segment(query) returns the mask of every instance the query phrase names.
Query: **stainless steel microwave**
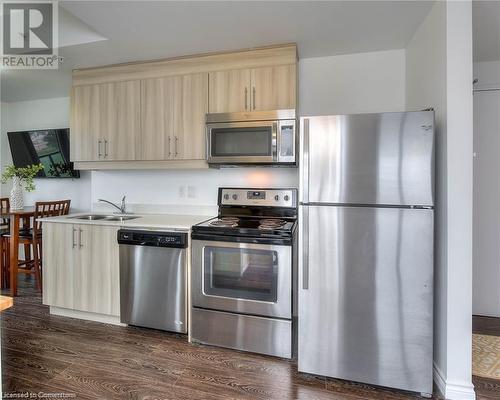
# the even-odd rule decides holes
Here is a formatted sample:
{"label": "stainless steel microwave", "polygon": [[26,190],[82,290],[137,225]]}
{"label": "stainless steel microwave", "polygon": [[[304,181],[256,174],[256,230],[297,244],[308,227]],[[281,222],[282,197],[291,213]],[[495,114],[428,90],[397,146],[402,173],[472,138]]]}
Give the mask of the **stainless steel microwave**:
{"label": "stainless steel microwave", "polygon": [[296,154],[297,142],[295,110],[280,110],[274,111],[207,114],[207,160],[210,165],[263,164],[296,165]]}

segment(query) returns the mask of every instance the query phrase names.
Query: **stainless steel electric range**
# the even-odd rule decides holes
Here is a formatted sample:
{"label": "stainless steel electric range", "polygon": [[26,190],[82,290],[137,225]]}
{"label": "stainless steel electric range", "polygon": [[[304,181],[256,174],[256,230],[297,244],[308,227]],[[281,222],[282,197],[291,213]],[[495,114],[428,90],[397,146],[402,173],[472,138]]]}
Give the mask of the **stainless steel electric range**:
{"label": "stainless steel electric range", "polygon": [[292,294],[295,280],[296,256],[295,236],[297,213],[297,189],[261,189],[219,188],[219,212],[217,217],[194,226],[192,230],[192,311],[191,334],[193,341],[291,359],[293,346],[292,319],[296,308]]}

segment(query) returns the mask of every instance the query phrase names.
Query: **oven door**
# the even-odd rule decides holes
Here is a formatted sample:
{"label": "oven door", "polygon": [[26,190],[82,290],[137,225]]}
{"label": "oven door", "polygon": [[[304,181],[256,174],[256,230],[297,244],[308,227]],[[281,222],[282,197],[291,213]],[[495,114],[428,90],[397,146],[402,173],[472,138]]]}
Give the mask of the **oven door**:
{"label": "oven door", "polygon": [[292,297],[291,293],[292,277],[292,246],[192,240],[192,286],[193,306],[222,311],[241,313],[253,315],[283,318],[291,318],[291,307]]}
{"label": "oven door", "polygon": [[208,163],[215,164],[254,163],[272,163],[278,161],[277,144],[277,137],[278,123],[274,121],[253,121],[249,122],[237,122],[217,123],[207,124],[207,144],[208,154],[207,159]]}

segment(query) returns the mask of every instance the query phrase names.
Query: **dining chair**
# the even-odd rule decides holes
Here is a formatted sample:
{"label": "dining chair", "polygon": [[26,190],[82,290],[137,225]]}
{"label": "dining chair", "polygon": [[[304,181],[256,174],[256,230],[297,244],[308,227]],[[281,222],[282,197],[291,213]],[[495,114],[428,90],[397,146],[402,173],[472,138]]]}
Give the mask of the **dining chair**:
{"label": "dining chair", "polygon": [[[6,282],[7,278],[6,271],[6,267],[8,264],[8,256],[7,241],[1,235],[9,233],[9,228],[10,220],[7,218],[0,218],[0,283],[1,287],[5,287]],[[5,211],[10,211],[10,201],[8,197],[6,198],[0,198],[0,210]]]}
{"label": "dining chair", "polygon": [[[42,228],[43,218],[65,215],[69,213],[71,200],[59,200],[57,201],[36,202],[35,205],[33,227],[28,229],[20,230],[19,235],[19,244],[31,246],[33,257],[32,259],[26,259],[18,263],[18,272],[35,275],[36,285],[38,290],[42,291],[42,251],[43,239]],[[10,232],[1,236],[7,239],[7,258],[8,256],[8,242],[10,237]]]}

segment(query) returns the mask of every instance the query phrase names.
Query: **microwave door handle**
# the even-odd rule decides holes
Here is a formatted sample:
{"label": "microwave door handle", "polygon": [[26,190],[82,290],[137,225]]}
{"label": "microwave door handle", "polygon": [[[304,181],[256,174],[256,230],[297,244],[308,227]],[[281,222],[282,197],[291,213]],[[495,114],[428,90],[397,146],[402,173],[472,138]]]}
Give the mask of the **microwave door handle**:
{"label": "microwave door handle", "polygon": [[206,129],[206,157],[207,161],[210,161],[212,157],[211,142],[211,127],[207,126]]}
{"label": "microwave door handle", "polygon": [[278,123],[273,121],[272,126],[272,151],[273,161],[278,161],[278,133],[277,135],[278,127]]}

